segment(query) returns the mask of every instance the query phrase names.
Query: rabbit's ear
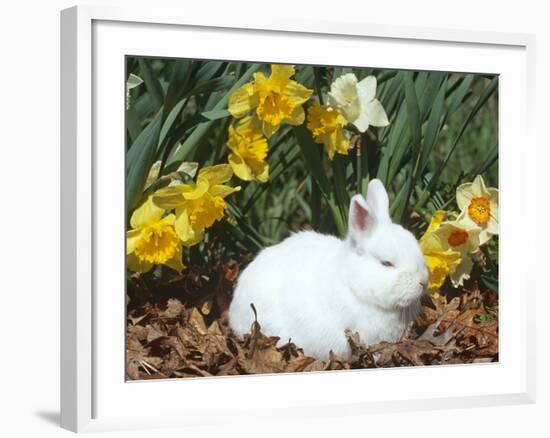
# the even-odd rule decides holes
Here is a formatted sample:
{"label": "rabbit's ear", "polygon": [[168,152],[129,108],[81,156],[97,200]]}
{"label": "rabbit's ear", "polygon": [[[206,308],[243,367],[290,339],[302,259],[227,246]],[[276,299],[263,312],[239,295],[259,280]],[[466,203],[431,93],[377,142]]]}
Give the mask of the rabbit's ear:
{"label": "rabbit's ear", "polygon": [[375,219],[365,199],[362,195],[358,194],[351,198],[349,214],[349,225],[348,230],[349,237],[353,242],[366,235],[372,230],[375,225]]}
{"label": "rabbit's ear", "polygon": [[378,220],[382,223],[391,223],[391,219],[389,213],[389,198],[382,182],[378,179],[373,179],[368,183],[367,204],[376,218]]}

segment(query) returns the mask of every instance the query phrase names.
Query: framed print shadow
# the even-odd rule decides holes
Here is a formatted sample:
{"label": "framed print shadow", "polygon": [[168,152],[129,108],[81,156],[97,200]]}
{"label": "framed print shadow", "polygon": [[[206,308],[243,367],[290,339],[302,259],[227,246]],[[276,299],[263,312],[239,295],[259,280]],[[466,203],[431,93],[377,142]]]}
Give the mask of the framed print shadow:
{"label": "framed print shadow", "polygon": [[[264,418],[285,413],[294,417],[413,409],[412,401],[422,399],[425,409],[530,402],[534,400],[533,273],[517,248],[535,247],[531,234],[520,234],[522,205],[535,205],[534,146],[530,125],[533,115],[533,40],[531,36],[349,24],[303,23],[299,27],[270,19],[228,24],[223,17],[140,12],[80,6],[62,12],[62,426],[74,431],[87,431],[198,424],[214,411],[220,423],[238,415]],[[157,412],[146,411],[138,399],[155,399]],[[278,45],[277,54],[261,49]],[[205,44],[185,45],[192,38]],[[228,398],[238,402],[228,410]]]}

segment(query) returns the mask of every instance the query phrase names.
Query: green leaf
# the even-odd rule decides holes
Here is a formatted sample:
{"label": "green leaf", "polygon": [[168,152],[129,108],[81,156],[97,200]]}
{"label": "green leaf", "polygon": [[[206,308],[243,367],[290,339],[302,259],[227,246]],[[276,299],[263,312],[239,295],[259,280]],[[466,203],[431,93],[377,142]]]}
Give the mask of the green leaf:
{"label": "green leaf", "polygon": [[345,157],[337,153],[332,161],[333,174],[334,180],[334,192],[338,207],[341,212],[341,216],[345,216],[350,202],[350,198],[349,194],[347,190],[346,177],[346,166],[347,162]]}
{"label": "green leaf", "polygon": [[207,61],[202,64],[198,70],[195,75],[196,79],[195,83],[208,81],[210,79],[220,70],[225,63],[222,61]]}
{"label": "green leaf", "polygon": [[459,80],[455,90],[451,90],[453,94],[449,97],[448,108],[445,118],[445,122],[453,114],[464,101],[465,97],[469,90],[475,77],[473,74],[466,74],[463,79]]}
{"label": "green leaf", "polygon": [[164,108],[163,119],[165,119],[170,113],[175,105],[181,100],[188,90],[190,79],[193,69],[193,62],[190,60],[177,60],[174,64],[170,81],[168,86]]}
{"label": "green leaf", "polygon": [[404,184],[401,187],[397,195],[391,204],[390,209],[390,214],[393,220],[398,223],[403,223],[407,211],[408,201],[413,188],[412,175],[409,171],[407,173]]}
{"label": "green leaf", "polygon": [[[176,145],[184,135],[188,131],[192,129],[201,123],[210,122],[226,118],[230,116],[230,113],[226,110],[215,110],[201,113],[188,118],[182,123],[176,126],[170,133],[166,143],[172,145]],[[164,167],[162,173],[165,174],[178,165],[182,160],[170,159],[169,163]]]}
{"label": "green leaf", "polygon": [[482,274],[481,273],[481,278],[486,287],[487,287],[492,290],[497,294],[499,293],[499,285],[498,278],[494,278],[488,275]]}
{"label": "green leaf", "polygon": [[[197,145],[212,126],[214,122],[212,119],[206,122],[200,123],[182,145],[181,147],[172,157],[169,164],[174,161],[184,161],[195,148]],[[254,72],[255,72],[260,68],[261,64],[253,64],[239,79],[218,102],[214,107],[212,111],[218,111],[226,108],[230,96],[240,87],[251,78]]]}
{"label": "green leaf", "polygon": [[329,197],[330,189],[330,185],[322,163],[320,154],[318,152],[321,145],[314,142],[311,136],[304,125],[300,125],[293,128],[297,140],[305,161],[305,165],[310,171],[315,181],[316,181],[324,196]]}
{"label": "green leaf", "polygon": [[429,162],[430,155],[436,142],[439,133],[442,126],[445,107],[445,99],[447,87],[445,81],[440,88],[438,93],[435,98],[428,120],[422,144],[422,148],[420,162],[420,167],[414,178],[415,184],[420,175],[426,168]]}
{"label": "green leaf", "polygon": [[145,183],[151,167],[155,159],[155,154],[160,132],[160,110],[158,115],[142,133],[138,139],[140,141],[139,148],[135,149],[135,154],[130,161],[128,157],[126,183],[126,207],[127,217],[129,218],[134,209],[139,205],[141,201]]}
{"label": "green leaf", "polygon": [[258,200],[267,190],[270,186],[276,183],[295,162],[297,162],[299,153],[300,153],[299,148],[293,147],[288,151],[282,151],[278,154],[273,154],[274,147],[272,147],[272,151],[268,159],[270,170],[269,183],[265,184],[258,184],[255,189],[249,197],[249,198],[242,210],[245,215],[254,205]]}
{"label": "green leaf", "polygon": [[477,175],[485,173],[498,159],[499,152],[498,149],[498,144],[488,150],[484,158],[480,161],[479,165],[470,171],[465,177],[466,179],[471,180]]}
{"label": "green leaf", "polygon": [[202,94],[209,93],[222,90],[227,88],[231,86],[235,81],[235,77],[231,75],[227,75],[212,79],[199,83],[193,88],[189,92],[185,93],[186,96],[190,96]]}
{"label": "green leaf", "polygon": [[321,105],[325,103],[324,102],[322,91],[322,79],[318,68],[313,68],[314,74],[314,87],[317,94],[317,96]]}
{"label": "green leaf", "polygon": [[[408,72],[405,76],[404,82],[405,86],[405,90],[407,114],[408,129],[412,139],[412,160],[414,164],[415,173],[418,166],[419,153],[421,148],[422,126],[420,116],[420,110],[412,73]],[[396,172],[392,172],[394,175]]]}
{"label": "green leaf", "polygon": [[422,207],[426,203],[436,186],[443,171],[447,165],[461,138],[467,127],[471,121],[493,93],[498,90],[498,77],[494,77],[490,84],[486,87],[480,95],[475,105],[462,125],[455,139],[444,160],[435,171],[426,188],[420,197],[419,201],[417,203],[416,208]]}
{"label": "green leaf", "polygon": [[435,99],[441,88],[446,82],[447,73],[435,72],[430,72],[423,88],[417,88],[417,93],[420,112],[420,120],[424,122],[432,110]]}
{"label": "green leaf", "polygon": [[303,85],[307,87],[311,87],[315,78],[314,70],[317,69],[311,66],[302,66],[295,76],[295,80]]}
{"label": "green leaf", "polygon": [[[387,137],[386,145],[383,151],[377,173],[377,177],[386,185],[392,178],[390,175],[390,165],[394,162],[401,162],[402,157],[408,145],[406,136],[407,120],[407,116],[406,105],[397,105],[397,114],[391,121],[390,125],[381,131],[381,137],[383,142]],[[399,92],[403,88],[404,77],[407,72],[400,72],[390,81],[390,91],[398,96]],[[397,169],[397,165],[393,164],[393,170]]]}
{"label": "green leaf", "polygon": [[212,121],[228,117],[230,115],[229,111],[225,109],[220,109],[222,110],[214,110],[201,113],[199,116],[201,119],[201,121]]}
{"label": "green leaf", "polygon": [[135,108],[131,105],[126,111],[126,127],[129,135],[132,142],[140,135],[141,129]]}
{"label": "green leaf", "polygon": [[158,128],[160,134],[161,118],[161,112],[159,111],[153,119],[141,132],[135,140],[130,146],[127,152],[126,159],[126,169],[127,175],[131,165],[136,162],[137,158],[141,153],[143,148],[146,148],[148,145],[153,132]]}
{"label": "green leaf", "polygon": [[148,92],[150,93],[153,105],[153,110],[156,112],[164,103],[164,92],[160,83],[156,77],[150,64],[149,60],[145,58],[138,58],[141,75],[143,79]]}
{"label": "green leaf", "polygon": [[325,198],[329,207],[335,224],[340,235],[344,236],[347,229],[346,221],[347,207],[341,208],[344,202],[340,199],[337,203],[335,199],[335,193],[340,188],[335,188],[333,193],[327,176],[325,172],[319,151],[320,145],[314,142],[311,136],[304,125],[293,127],[294,132],[300,148],[304,157],[304,164],[319,187],[321,192]]}
{"label": "green leaf", "polygon": [[176,121],[185,105],[186,105],[187,100],[186,98],[179,101],[172,109],[166,118],[163,124],[160,132],[159,141],[158,155],[163,151],[167,137],[172,128],[175,121]]}
{"label": "green leaf", "polygon": [[265,245],[264,239],[253,226],[251,226],[239,209],[230,201],[225,200],[230,212],[235,218],[238,224],[240,231],[244,232],[247,237],[246,241],[252,243],[256,252],[266,246]]}

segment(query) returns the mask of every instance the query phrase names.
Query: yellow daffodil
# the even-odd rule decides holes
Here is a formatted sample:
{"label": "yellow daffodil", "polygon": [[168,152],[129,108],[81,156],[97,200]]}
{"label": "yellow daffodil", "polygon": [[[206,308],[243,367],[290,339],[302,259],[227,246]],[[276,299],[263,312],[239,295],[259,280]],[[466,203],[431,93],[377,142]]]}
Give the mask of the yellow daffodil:
{"label": "yellow daffodil", "polygon": [[442,285],[448,275],[454,287],[463,286],[464,280],[469,278],[473,265],[471,254],[479,249],[480,243],[479,238],[480,230],[477,226],[471,227],[456,221],[444,221],[446,215],[444,211],[439,210],[434,215],[426,232],[420,240],[420,245],[426,260],[430,274],[429,289],[432,295],[437,295],[437,291]]}
{"label": "yellow daffodil", "polygon": [[476,226],[480,228],[480,235],[479,233],[480,244],[483,244],[489,240],[491,236],[499,234],[499,222],[498,218],[499,214],[498,193],[498,189],[494,188],[487,188],[482,176],[478,175],[473,182],[460,185],[457,189],[456,194],[457,203],[461,213],[457,221],[463,223],[467,226],[472,227]]}
{"label": "yellow daffodil", "polygon": [[452,273],[461,262],[461,253],[453,249],[446,245],[441,236],[436,233],[445,216],[445,211],[438,211],[433,217],[426,232],[420,240],[420,246],[423,253],[430,274],[429,279],[428,292],[435,297],[439,296],[438,290],[443,284],[448,275]]}
{"label": "yellow daffodil", "polygon": [[328,94],[329,102],[338,107],[349,122],[355,125],[360,132],[364,132],[368,129],[370,125],[377,127],[383,127],[388,125],[389,121],[384,109],[381,104],[375,97],[377,84],[377,79],[373,76],[368,76],[359,82],[354,73],[348,73],[339,77],[331,84],[331,88]]}
{"label": "yellow daffodil", "polygon": [[228,158],[229,163],[236,176],[245,181],[250,181],[255,180],[261,182],[267,182],[269,175],[269,167],[266,161],[268,150],[268,144],[266,139],[252,117],[248,116],[229,127],[229,138],[227,144],[231,152]]}
{"label": "yellow daffodil", "polygon": [[295,73],[294,67],[289,65],[271,65],[271,75],[268,79],[261,71],[254,74],[253,81],[243,85],[229,97],[228,109],[233,117],[240,118],[255,110],[256,116],[261,121],[262,131],[268,139],[277,131],[282,123],[286,123],[296,126],[302,124],[304,120],[304,111],[302,106],[312,95],[313,91],[295,81],[290,79]]}
{"label": "yellow daffodil", "polygon": [[231,187],[223,184],[230,180],[233,174],[229,163],[202,168],[198,174],[196,184],[183,183],[166,187],[155,192],[153,196],[153,201],[158,207],[166,209],[175,209],[175,231],[186,246],[194,245],[202,239],[204,230],[223,218],[227,206],[224,198],[233,192],[240,190],[240,187]]}
{"label": "yellow daffodil", "polygon": [[347,125],[347,121],[340,111],[336,107],[329,105],[322,105],[315,101],[308,110],[307,123],[307,127],[312,133],[315,142],[324,144],[329,158],[332,160],[336,152],[343,155],[347,155],[350,147],[350,135],[343,129]]}
{"label": "yellow daffodil", "polygon": [[477,227],[470,227],[465,224],[454,221],[442,222],[437,230],[434,231],[434,234],[440,237],[443,249],[448,249],[460,253],[460,263],[454,267],[449,274],[452,283],[454,287],[462,286],[465,280],[469,279],[473,264],[471,254],[479,249],[480,244],[479,235],[481,230]]}
{"label": "yellow daffodil", "polygon": [[172,213],[164,217],[165,210],[155,205],[151,196],[131,215],[130,224],[132,229],[127,232],[127,265],[130,270],[143,273],[148,271],[155,265],[165,265],[180,272],[184,267],[182,260],[182,242],[174,230],[175,217]]}

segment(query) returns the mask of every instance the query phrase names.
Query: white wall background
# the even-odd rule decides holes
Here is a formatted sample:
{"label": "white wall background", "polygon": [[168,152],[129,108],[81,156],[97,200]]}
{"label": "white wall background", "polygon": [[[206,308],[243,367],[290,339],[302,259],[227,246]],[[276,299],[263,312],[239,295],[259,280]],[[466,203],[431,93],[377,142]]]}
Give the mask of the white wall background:
{"label": "white wall background", "polygon": [[[69,432],[58,429],[59,375],[59,10],[74,5],[73,1],[61,0],[4,2],[0,16],[0,174],[2,193],[0,200],[0,394],[0,434],[8,437],[31,436],[69,436]],[[146,7],[202,7],[207,12],[213,8],[227,12],[228,21],[237,14],[269,14],[323,19],[455,28],[537,33],[537,103],[539,202],[535,211],[526,211],[526,228],[517,232],[532,233],[534,221],[538,219],[538,240],[542,249],[550,243],[545,227],[548,214],[548,158],[545,130],[549,117],[550,33],[545,2],[530,0],[507,3],[495,0],[465,0],[446,2],[440,0],[398,1],[347,0],[299,2],[295,0],[185,2],[181,0],[135,0],[103,1],[95,0],[96,4],[127,5]],[[538,400],[537,405],[369,416],[361,418],[317,419],[290,424],[256,425],[239,424],[229,425],[221,431],[208,426],[194,431],[156,431],[132,432],[131,436],[151,436],[188,433],[198,436],[298,436],[426,436],[461,437],[465,435],[492,436],[522,435],[534,430],[549,431],[544,414],[550,413],[549,354],[548,340],[549,326],[547,313],[550,306],[544,275],[540,275],[537,306],[538,320]],[[548,272],[548,258],[526,253],[541,273]],[[130,436],[122,432],[107,435],[114,437]],[[530,433],[540,437],[544,432]]]}

